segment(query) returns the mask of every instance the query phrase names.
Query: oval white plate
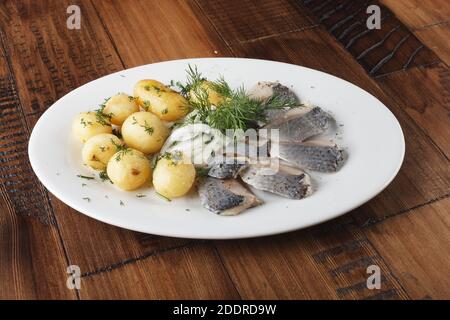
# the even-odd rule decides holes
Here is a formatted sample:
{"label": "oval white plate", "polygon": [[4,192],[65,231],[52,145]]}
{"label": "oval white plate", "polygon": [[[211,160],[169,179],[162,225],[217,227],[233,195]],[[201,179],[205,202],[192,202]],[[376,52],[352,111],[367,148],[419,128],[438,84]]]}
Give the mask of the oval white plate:
{"label": "oval white plate", "polygon": [[[41,117],[34,128],[29,143],[29,156],[34,172],[51,193],[76,210],[106,223],[141,232],[175,237],[221,239],[252,237],[285,232],[313,225],[341,215],[361,205],[382,191],[393,179],[401,166],[404,155],[404,138],[400,125],[394,116],[379,100],[353,84],[322,72],[290,64],[263,60],[224,58],[204,58],[170,61],[142,66],[112,74],[86,84],[64,96],[48,109]],[[93,173],[81,164],[81,144],[75,141],[71,135],[71,121],[77,113],[97,108],[104,98],[122,92],[132,93],[133,86],[139,79],[152,78],[168,84],[171,80],[185,81],[185,70],[189,63],[197,66],[204,76],[214,79],[221,75],[234,87],[244,84],[247,89],[258,81],[278,81],[292,88],[302,100],[317,104],[334,115],[337,123],[342,125],[337,143],[345,147],[349,155],[345,164],[338,173],[313,175],[316,190],[311,197],[301,200],[290,200],[263,192],[256,192],[266,203],[234,217],[223,217],[215,215],[202,207],[196,194],[168,202],[155,195],[154,191],[150,189],[133,192],[122,192],[106,181],[80,179],[77,174],[92,175]],[[136,194],[147,194],[139,199]]]}

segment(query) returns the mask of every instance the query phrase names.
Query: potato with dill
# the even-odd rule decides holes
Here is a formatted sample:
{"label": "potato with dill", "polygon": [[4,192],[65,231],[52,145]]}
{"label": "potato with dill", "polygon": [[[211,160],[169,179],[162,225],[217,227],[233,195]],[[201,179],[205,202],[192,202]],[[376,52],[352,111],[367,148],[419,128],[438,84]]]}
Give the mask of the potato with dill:
{"label": "potato with dill", "polygon": [[157,163],[153,173],[153,185],[156,191],[163,196],[169,198],[169,199],[182,196],[189,192],[193,185],[195,180],[196,172],[193,164],[179,150],[172,153],[166,153],[161,156]]}
{"label": "potato with dill", "polygon": [[103,133],[112,133],[112,127],[109,118],[99,111],[92,111],[88,112],[84,112],[77,115],[74,120],[72,126],[73,135],[83,142],[85,142],[90,138],[96,135]]}
{"label": "potato with dill", "polygon": [[112,124],[116,125],[121,126],[128,116],[134,113],[139,111],[139,106],[135,100],[135,98],[124,93],[120,93],[113,96],[107,100],[104,107],[102,111],[104,114],[109,116]]}
{"label": "potato with dill", "polygon": [[161,119],[165,121],[175,121],[185,116],[188,112],[188,102],[182,95],[166,86],[161,82],[154,80],[142,80],[137,82],[134,88],[134,95],[142,108],[155,114]]}
{"label": "potato with dill", "polygon": [[121,147],[119,151],[112,156],[107,165],[107,174],[110,180],[119,188],[128,191],[137,189],[151,179],[151,175],[152,171],[150,162],[143,153],[137,150],[126,147]]}
{"label": "potato with dill", "polygon": [[112,134],[104,133],[106,134],[102,134],[96,135],[88,139],[84,145],[82,151],[82,159],[84,164],[96,170],[100,171],[105,170],[108,162],[113,155],[117,152],[117,148],[123,145],[122,141],[116,136]]}
{"label": "potato with dill", "polygon": [[124,140],[127,145],[146,154],[154,153],[159,151],[169,134],[169,130],[159,118],[150,112],[141,111],[141,112],[134,113],[127,118],[123,124],[121,132]]}

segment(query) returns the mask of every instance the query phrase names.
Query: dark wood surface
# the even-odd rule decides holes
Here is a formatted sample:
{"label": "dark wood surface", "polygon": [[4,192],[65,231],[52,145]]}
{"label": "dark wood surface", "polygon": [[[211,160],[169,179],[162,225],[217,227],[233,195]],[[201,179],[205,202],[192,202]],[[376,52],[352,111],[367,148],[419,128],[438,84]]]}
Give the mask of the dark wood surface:
{"label": "dark wood surface", "polygon": [[[0,298],[35,299],[99,299],[126,298],[149,299],[178,298],[244,299],[310,298],[343,299],[450,299],[450,279],[447,275],[450,265],[450,117],[450,5],[448,1],[386,0],[369,2],[380,5],[382,13],[381,29],[369,31],[365,25],[367,3],[363,1],[281,0],[94,0],[7,0],[0,3]],[[210,241],[177,239],[142,234],[103,224],[78,213],[61,202],[45,189],[34,175],[28,162],[27,147],[28,137],[39,116],[57,99],[82,84],[112,72],[148,63],[179,58],[207,56],[251,57],[288,62],[324,71],[350,81],[370,92],[387,105],[400,121],[406,140],[406,158],[400,173],[387,189],[370,202],[342,217],[308,229],[264,238],[227,241]],[[380,291],[366,288],[367,266],[375,264],[381,268],[382,284]],[[68,290],[66,267],[72,264],[79,265],[82,273],[81,290]],[[80,30],[66,29],[67,7],[72,4],[80,5],[82,17]]]}

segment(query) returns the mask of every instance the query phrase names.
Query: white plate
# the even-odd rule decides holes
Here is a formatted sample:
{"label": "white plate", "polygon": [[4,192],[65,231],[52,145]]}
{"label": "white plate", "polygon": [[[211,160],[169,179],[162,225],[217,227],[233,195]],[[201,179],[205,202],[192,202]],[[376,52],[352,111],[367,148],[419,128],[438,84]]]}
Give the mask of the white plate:
{"label": "white plate", "polygon": [[[404,138],[400,125],[394,116],[379,100],[353,84],[322,72],[294,65],[264,60],[225,58],[204,58],[170,61],[142,66],[114,73],[86,84],[64,96],[48,109],[41,117],[34,128],[29,143],[29,156],[34,172],[51,193],[76,210],[106,223],[141,232],[175,237],[219,239],[253,237],[285,232],[317,224],[343,214],[363,204],[383,190],[397,174],[404,157]],[[221,74],[234,88],[243,84],[248,88],[258,81],[278,81],[292,88],[303,101],[309,101],[320,106],[333,114],[338,124],[342,124],[340,138],[337,142],[348,150],[349,157],[340,171],[332,174],[313,175],[316,189],[312,196],[302,200],[290,200],[263,192],[256,192],[266,203],[234,217],[223,217],[215,215],[202,207],[196,194],[168,202],[155,195],[151,189],[132,192],[120,191],[108,182],[102,182],[98,179],[88,181],[78,178],[77,174],[92,175],[91,171],[83,166],[81,160],[81,144],[75,142],[71,134],[71,121],[77,113],[97,108],[104,98],[122,92],[132,93],[133,86],[139,79],[152,78],[168,84],[171,80],[185,81],[185,70],[189,63],[196,65],[207,78],[215,79]],[[147,194],[143,199],[135,196],[139,193]],[[82,199],[89,196],[90,201]]]}

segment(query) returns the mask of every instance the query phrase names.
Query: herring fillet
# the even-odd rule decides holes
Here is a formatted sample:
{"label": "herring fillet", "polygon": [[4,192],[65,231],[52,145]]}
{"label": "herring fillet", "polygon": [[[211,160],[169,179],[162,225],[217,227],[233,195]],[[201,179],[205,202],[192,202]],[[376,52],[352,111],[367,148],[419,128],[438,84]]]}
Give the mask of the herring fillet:
{"label": "herring fillet", "polygon": [[285,112],[269,123],[263,128],[274,129],[279,129],[279,135],[280,141],[304,141],[309,138],[325,132],[330,125],[332,118],[328,113],[324,111],[319,107],[298,107]]}
{"label": "herring fillet", "polygon": [[290,142],[284,143],[282,142],[278,144],[278,157],[281,159],[306,169],[322,172],[335,172],[339,170],[344,161],[344,155],[343,150],[339,148],[336,144],[327,144],[315,142]]}
{"label": "herring fillet", "polygon": [[208,172],[208,176],[215,178],[222,179],[227,179],[236,178],[241,170],[245,168],[247,164],[243,163],[217,163],[212,166]]}
{"label": "herring fillet", "polygon": [[283,165],[276,170],[266,166],[256,165],[250,165],[249,167],[243,170],[240,174],[243,181],[257,189],[270,192],[291,199],[301,199],[309,196],[312,192],[311,180],[308,174],[298,169],[296,169]]}
{"label": "herring fillet", "polygon": [[207,209],[217,214],[227,216],[232,215],[236,215],[249,208],[262,204],[263,202],[236,180],[232,179],[223,180],[210,177],[200,178],[197,184],[199,196],[200,196],[201,204]]}

